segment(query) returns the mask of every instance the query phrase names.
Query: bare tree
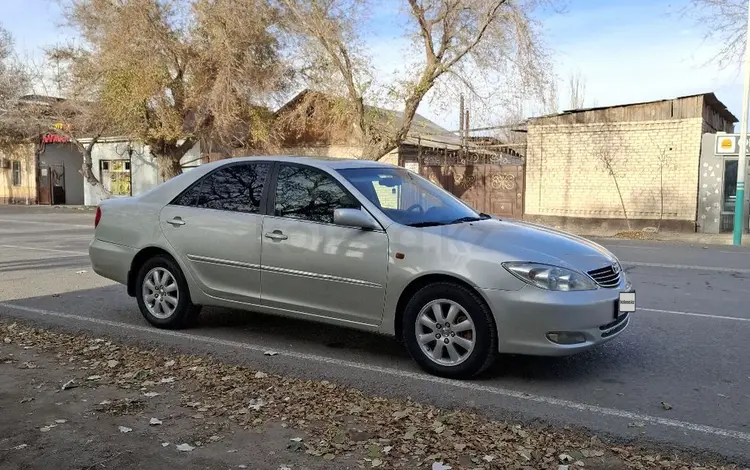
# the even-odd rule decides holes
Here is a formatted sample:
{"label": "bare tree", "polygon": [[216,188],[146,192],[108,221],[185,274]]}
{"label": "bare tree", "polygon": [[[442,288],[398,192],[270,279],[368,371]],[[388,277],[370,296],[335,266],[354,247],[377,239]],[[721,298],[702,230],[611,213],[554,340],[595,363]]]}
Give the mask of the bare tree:
{"label": "bare tree", "polygon": [[[361,33],[367,12],[378,7],[379,2],[362,0],[280,0],[287,28],[294,33],[302,75],[313,87],[340,90],[348,105],[345,112],[351,116],[363,145],[362,159],[377,159],[400,144],[408,135],[417,109],[430,90],[441,83],[452,80],[479,97],[474,77],[498,72],[516,77],[518,89],[542,93],[548,82],[548,69],[530,15],[539,1],[483,0],[409,0],[403,5],[410,19],[405,33],[418,53],[416,61],[407,60],[399,81],[384,91],[374,89],[374,82],[364,50]],[[401,115],[387,126],[377,126],[384,117],[366,106],[366,99],[383,93],[402,105]]]}
{"label": "bare tree", "polygon": [[181,173],[180,159],[201,140],[209,140],[227,148],[263,145],[271,139],[269,112],[260,104],[283,85],[286,71],[279,60],[280,42],[273,9],[263,0],[134,0],[117,2],[97,0],[58,0],[65,5],[68,25],[79,31],[83,47],[58,47],[52,54],[67,63],[75,95],[96,103],[106,119],[124,135],[142,140],[156,157],[162,178],[167,179]]}
{"label": "bare tree", "polygon": [[621,166],[627,167],[627,159],[628,151],[621,139],[612,138],[614,133],[606,131],[607,139],[594,146],[593,153],[599,164],[601,169],[611,177],[618,195],[625,220],[627,225],[628,231],[632,231],[631,225],[621,188],[620,183],[621,174],[619,170]]}
{"label": "bare tree", "polygon": [[570,96],[569,105],[570,109],[579,109],[584,108],[586,91],[586,80],[579,71],[578,73],[571,74],[568,81]]}
{"label": "bare tree", "polygon": [[21,128],[9,116],[19,97],[28,91],[29,78],[22,64],[14,57],[13,40],[9,32],[0,26],[0,140],[9,143],[15,143],[19,137],[23,139]]}
{"label": "bare tree", "polygon": [[743,61],[746,44],[748,5],[746,0],[691,0],[690,4],[682,9],[682,15],[692,18],[698,26],[705,29],[705,38],[716,42],[721,45],[715,57],[722,68],[733,66],[739,70]]}
{"label": "bare tree", "polygon": [[672,147],[668,145],[663,147],[659,145],[651,139],[654,146],[657,150],[656,163],[658,167],[659,176],[659,192],[660,206],[659,219],[656,228],[659,232],[664,216],[665,186],[664,185],[664,172],[670,170],[674,170],[676,167],[672,153]]}
{"label": "bare tree", "polygon": [[[80,172],[101,200],[111,196],[98,179],[93,170],[92,157],[92,150],[102,136],[113,131],[112,123],[102,108],[100,102],[87,100],[88,94],[81,94],[71,81],[68,68],[59,66],[59,58],[54,50],[48,53],[47,59],[42,61],[28,60],[24,65],[33,95],[19,101],[12,111],[12,118],[28,137],[38,141],[48,135],[56,135],[75,145],[82,157]],[[43,147],[37,144],[36,153],[42,152]],[[66,98],[54,96],[62,93]]]}

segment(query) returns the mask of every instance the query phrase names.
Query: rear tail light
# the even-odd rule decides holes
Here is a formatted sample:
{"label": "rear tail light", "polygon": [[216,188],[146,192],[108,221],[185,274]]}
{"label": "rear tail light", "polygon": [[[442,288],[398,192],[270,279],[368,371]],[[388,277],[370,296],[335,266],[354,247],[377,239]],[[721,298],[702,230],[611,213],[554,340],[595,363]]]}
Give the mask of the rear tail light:
{"label": "rear tail light", "polygon": [[101,208],[99,207],[97,207],[95,217],[95,228],[97,227],[100,221],[102,213],[101,212]]}

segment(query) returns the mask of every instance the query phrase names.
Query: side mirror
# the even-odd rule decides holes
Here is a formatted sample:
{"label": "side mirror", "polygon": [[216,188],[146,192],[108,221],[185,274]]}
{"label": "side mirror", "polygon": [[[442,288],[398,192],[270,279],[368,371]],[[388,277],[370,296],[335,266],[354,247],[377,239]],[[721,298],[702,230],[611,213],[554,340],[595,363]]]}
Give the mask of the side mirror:
{"label": "side mirror", "polygon": [[371,229],[375,230],[380,228],[377,222],[368,214],[362,210],[349,208],[339,208],[334,210],[334,224],[339,225],[367,229]]}

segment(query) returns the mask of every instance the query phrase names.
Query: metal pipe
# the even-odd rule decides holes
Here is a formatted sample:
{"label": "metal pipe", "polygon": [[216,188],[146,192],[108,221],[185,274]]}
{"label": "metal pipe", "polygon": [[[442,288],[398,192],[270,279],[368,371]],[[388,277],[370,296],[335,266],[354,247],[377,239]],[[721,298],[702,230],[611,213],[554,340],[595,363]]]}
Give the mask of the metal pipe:
{"label": "metal pipe", "polygon": [[742,235],[744,227],[744,192],[746,169],[747,148],[748,144],[747,138],[748,124],[748,106],[750,98],[750,0],[748,3],[748,11],[746,36],[745,71],[743,97],[739,146],[740,144],[737,171],[737,181],[734,213],[733,242],[734,245],[741,245]]}

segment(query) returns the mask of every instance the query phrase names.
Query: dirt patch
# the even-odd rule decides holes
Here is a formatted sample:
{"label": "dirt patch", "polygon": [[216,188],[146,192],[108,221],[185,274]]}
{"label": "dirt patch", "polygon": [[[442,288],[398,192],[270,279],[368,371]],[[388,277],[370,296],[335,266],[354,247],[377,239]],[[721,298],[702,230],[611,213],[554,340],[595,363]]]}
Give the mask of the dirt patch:
{"label": "dirt patch", "polygon": [[62,462],[64,468],[169,468],[332,469],[336,468],[485,469],[591,468],[595,469],[640,468],[740,468],[698,459],[666,449],[658,456],[637,447],[611,445],[595,437],[568,430],[540,429],[491,420],[467,412],[447,410],[412,402],[372,396],[330,382],[291,379],[220,362],[207,357],[167,354],[158,350],[144,350],[101,338],[64,334],[0,320],[0,455],[2,468],[59,468]]}
{"label": "dirt patch", "polygon": [[626,239],[641,240],[651,240],[655,239],[656,234],[651,232],[637,231],[626,231],[624,232],[619,232],[614,235],[614,238]]}

